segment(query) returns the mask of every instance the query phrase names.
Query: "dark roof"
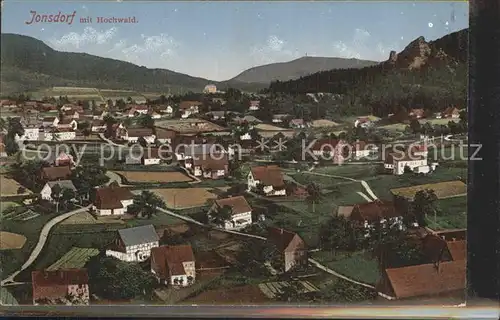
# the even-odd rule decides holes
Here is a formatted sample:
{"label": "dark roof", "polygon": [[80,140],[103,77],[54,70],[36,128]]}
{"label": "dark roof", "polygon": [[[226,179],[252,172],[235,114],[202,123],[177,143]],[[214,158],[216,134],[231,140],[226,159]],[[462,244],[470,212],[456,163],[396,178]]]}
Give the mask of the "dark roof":
{"label": "dark roof", "polygon": [[58,166],[54,167],[45,167],[41,168],[42,178],[50,181],[55,180],[65,179],[69,177],[71,174],[71,170],[69,166]]}
{"label": "dark roof", "polygon": [[227,206],[231,207],[232,209],[233,214],[239,214],[252,211],[252,209],[248,203],[244,196],[234,196],[236,197],[232,197],[223,199],[219,199],[215,201],[216,205],[220,208]]}
{"label": "dark roof", "polygon": [[270,240],[277,246],[278,250],[282,251],[286,250],[290,243],[297,234],[290,231],[289,231],[279,228],[270,227],[269,229],[268,227],[268,239]]}
{"label": "dark roof", "polygon": [[[174,245],[172,246],[164,246],[152,248],[151,253],[160,270],[158,270],[161,278],[166,278],[168,274],[173,275],[184,275],[185,273],[183,262],[194,262],[195,258],[192,250],[191,245]],[[166,271],[168,267],[169,272]]]}
{"label": "dark roof", "polygon": [[461,290],[464,290],[466,285],[466,260],[459,260],[455,261],[441,262],[437,264],[425,264],[385,270],[389,283],[396,298],[405,298],[427,296],[434,295]]}
{"label": "dark roof", "polygon": [[118,230],[119,235],[125,245],[126,246],[130,246],[154,242],[159,240],[158,234],[157,234],[153,225],[144,225],[146,226],[141,226],[130,228],[122,229]]}
{"label": "dark roof", "polygon": [[43,299],[45,298],[50,299],[61,298],[65,298],[68,292],[67,287],[69,285],[88,284],[88,274],[86,269],[61,269],[54,271],[32,271],[33,300]]}
{"label": "dark roof", "polygon": [[46,183],[52,188],[56,185],[58,185],[63,189],[69,189],[73,191],[76,191],[76,188],[71,180],[62,180],[58,181],[50,181]]}
{"label": "dark roof", "polygon": [[129,188],[120,187],[111,185],[112,186],[103,187],[96,189],[96,194],[94,204],[98,209],[115,209],[122,208],[123,206],[120,201],[126,200],[130,200],[135,196],[131,192]]}
{"label": "dark roof", "polygon": [[166,129],[158,128],[155,129],[156,137],[159,139],[171,139],[175,138],[177,134],[175,131]]}
{"label": "dark roof", "polygon": [[222,154],[222,157],[220,153],[218,154],[214,154],[212,159],[212,155],[198,156],[192,159],[193,166],[200,166],[202,170],[226,170],[226,169],[228,165],[228,159],[227,154]]}
{"label": "dark roof", "polygon": [[280,167],[273,165],[268,166],[257,166],[251,168],[251,172],[255,180],[259,180],[263,185],[270,185],[274,187],[283,187],[284,185],[283,175]]}
{"label": "dark roof", "polygon": [[131,129],[126,129],[128,134],[128,136],[137,137],[142,137],[149,136],[153,135],[153,129],[149,128],[129,128]]}
{"label": "dark roof", "polygon": [[[367,202],[369,203],[356,204],[353,209],[352,213],[359,213],[359,216],[364,220],[372,222],[399,216],[400,215],[396,210],[392,202],[383,201],[379,201]],[[351,214],[351,218],[356,219],[357,215]]]}
{"label": "dark roof", "polygon": [[192,106],[199,106],[203,104],[202,102],[198,101],[182,101],[179,106],[180,111],[181,110],[188,109]]}

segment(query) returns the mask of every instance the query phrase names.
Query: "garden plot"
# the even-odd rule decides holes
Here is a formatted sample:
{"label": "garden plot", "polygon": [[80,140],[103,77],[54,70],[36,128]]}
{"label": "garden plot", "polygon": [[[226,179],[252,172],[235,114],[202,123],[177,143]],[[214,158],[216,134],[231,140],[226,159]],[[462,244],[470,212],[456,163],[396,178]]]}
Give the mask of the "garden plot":
{"label": "garden plot", "polygon": [[83,268],[86,263],[88,259],[98,254],[99,254],[99,249],[93,248],[84,248],[74,247],[57,261],[46,269],[48,271],[52,271],[60,269],[75,268]]}
{"label": "garden plot", "polygon": [[[267,283],[262,283],[258,285],[259,288],[268,298],[272,299],[277,297],[283,292],[283,288],[291,286],[289,282],[269,282]],[[299,281],[295,283],[300,284],[299,289],[301,293],[308,293],[320,291],[318,288],[308,281]]]}

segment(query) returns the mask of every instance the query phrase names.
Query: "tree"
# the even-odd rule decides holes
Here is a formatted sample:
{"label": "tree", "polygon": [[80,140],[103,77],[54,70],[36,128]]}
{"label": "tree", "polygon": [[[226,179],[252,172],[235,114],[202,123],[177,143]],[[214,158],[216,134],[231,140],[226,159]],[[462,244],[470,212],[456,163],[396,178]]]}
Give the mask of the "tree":
{"label": "tree", "polygon": [[72,171],[71,179],[77,189],[83,188],[85,190],[89,190],[105,184],[111,179],[106,175],[107,169],[104,167],[99,166],[94,163],[86,163],[79,166]]}
{"label": "tree", "polygon": [[59,210],[59,205],[62,195],[62,189],[60,185],[58,184],[56,184],[52,187],[51,192],[51,197],[54,201],[56,204],[56,211],[58,214]]}
{"label": "tree", "polygon": [[154,193],[146,190],[147,191],[142,191],[140,195],[135,196],[133,200],[133,211],[138,215],[144,217],[150,218],[156,213],[158,208],[166,209],[166,205],[164,201],[160,197]]}
{"label": "tree", "polygon": [[75,197],[75,191],[74,191],[71,189],[67,188],[63,188],[61,195],[61,199],[60,199],[66,209],[68,209],[70,203]]}
{"label": "tree", "polygon": [[368,301],[376,299],[378,295],[376,291],[362,286],[357,285],[342,279],[337,279],[332,286],[328,286],[321,291],[320,295],[318,300],[326,302],[330,302],[333,301],[343,303],[354,303]]}
{"label": "tree", "polygon": [[421,190],[416,193],[413,200],[411,204],[411,212],[415,217],[419,225],[419,226],[423,227],[427,226],[426,216],[430,215],[434,215],[434,219],[436,220],[437,207],[436,206],[437,197],[434,190],[428,189],[424,189],[426,190]]}
{"label": "tree", "polygon": [[420,123],[417,119],[412,119],[410,123],[410,127],[411,131],[415,134],[417,134],[421,132],[422,127]]}
{"label": "tree", "polygon": [[90,291],[105,299],[115,300],[132,299],[146,294],[150,294],[152,290],[157,282],[153,275],[148,271],[143,270],[139,264],[126,262],[121,261],[113,257],[108,257],[103,254],[99,254],[90,258],[85,266],[89,274],[89,281]]}
{"label": "tree", "polygon": [[325,224],[321,227],[319,232],[321,249],[332,250],[334,254],[339,250],[345,250],[349,249],[349,238],[351,225],[345,218],[344,216],[334,216]]}
{"label": "tree", "polygon": [[224,226],[226,221],[227,221],[231,220],[233,212],[232,207],[231,207],[227,205],[222,206],[224,207],[218,208],[211,213],[212,222],[216,225],[220,226]]}
{"label": "tree", "polygon": [[154,124],[155,122],[153,118],[148,114],[144,114],[146,115],[141,115],[138,120],[138,122],[141,127],[150,128],[154,128]]}
{"label": "tree", "polygon": [[313,213],[315,212],[315,208],[316,202],[322,197],[319,185],[313,182],[311,182],[311,183],[307,185],[306,190],[308,194],[307,198],[305,199],[309,202],[312,203],[313,207]]}

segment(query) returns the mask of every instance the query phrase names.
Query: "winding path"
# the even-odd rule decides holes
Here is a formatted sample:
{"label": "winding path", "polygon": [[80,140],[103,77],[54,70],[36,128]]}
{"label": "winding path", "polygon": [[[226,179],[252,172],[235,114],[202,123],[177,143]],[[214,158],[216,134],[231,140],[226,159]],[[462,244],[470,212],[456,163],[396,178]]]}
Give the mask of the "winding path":
{"label": "winding path", "polygon": [[7,284],[11,284],[15,283],[13,279],[21,272],[29,267],[36,259],[39,255],[43,248],[47,240],[50,231],[55,225],[77,213],[83,212],[89,209],[90,205],[60,215],[48,221],[42,229],[39,238],[38,242],[27,260],[18,271],[16,271],[3,280],[1,281],[0,285],[3,286]]}

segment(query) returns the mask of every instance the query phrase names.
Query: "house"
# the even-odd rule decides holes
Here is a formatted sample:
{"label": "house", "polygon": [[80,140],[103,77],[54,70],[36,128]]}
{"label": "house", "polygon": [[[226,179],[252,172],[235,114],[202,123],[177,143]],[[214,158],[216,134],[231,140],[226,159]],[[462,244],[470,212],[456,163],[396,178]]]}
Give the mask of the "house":
{"label": "house", "polygon": [[217,89],[215,85],[211,84],[204,86],[203,94],[204,93],[209,93],[207,94],[216,93],[217,91]]}
{"label": "house", "polygon": [[252,209],[245,198],[246,197],[240,196],[236,196],[228,198],[215,200],[215,202],[208,212],[209,220],[211,220],[212,213],[216,212],[226,206],[231,207],[231,218],[229,221],[225,221],[223,228],[227,230],[238,230],[252,224]]}
{"label": "house", "polygon": [[244,141],[246,141],[253,140],[252,135],[251,136],[250,132],[247,132],[239,136],[239,140]]}
{"label": "house", "polygon": [[458,108],[454,107],[447,107],[441,114],[442,118],[447,118],[458,119],[460,116],[460,111]]}
{"label": "house", "polygon": [[74,129],[70,128],[54,128],[47,130],[47,129],[43,131],[43,140],[48,141],[59,141],[72,140],[76,139],[76,132]]}
{"label": "house", "polygon": [[150,257],[152,249],[159,246],[159,237],[152,224],[143,226],[121,229],[117,231],[117,236],[114,242],[110,245],[106,251],[106,256],[111,256],[123,261],[130,262],[141,262],[146,260]]}
{"label": "house", "polygon": [[54,151],[54,153],[50,153],[50,157],[46,157],[44,161],[51,165],[52,166],[71,166],[75,164],[74,159],[72,155],[65,152],[60,152],[58,156]]}
{"label": "house", "polygon": [[367,117],[360,117],[356,119],[354,123],[354,127],[355,127],[367,128],[373,126],[373,122]]}
{"label": "house", "polygon": [[392,152],[388,154],[385,158],[384,163],[384,168],[392,171],[396,175],[401,175],[404,173],[405,167],[409,167],[412,171],[417,172],[421,171],[418,167],[427,167],[428,165],[427,156],[412,154],[408,150],[403,152]]}
{"label": "house", "polygon": [[92,114],[93,118],[96,119],[103,120],[104,118],[108,113],[107,111],[103,110],[95,110]]}
{"label": "house", "polygon": [[151,116],[151,118],[156,120],[157,119],[161,119],[161,114],[153,110],[149,110],[147,114]]}
{"label": "house", "polygon": [[358,160],[362,158],[368,157],[376,148],[377,147],[373,146],[368,145],[365,141],[361,141],[357,140],[352,147],[352,154],[351,154],[355,160]]}
{"label": "house", "polygon": [[156,247],[151,249],[151,271],[162,285],[171,285],[177,287],[185,287],[194,284],[196,277],[195,262],[195,258],[190,244],[185,245],[177,245]]}
{"label": "house", "polygon": [[166,150],[161,150],[157,148],[147,148],[144,152],[141,159],[141,163],[144,165],[150,165],[159,164],[162,160],[166,160],[169,156],[169,155]]}
{"label": "house", "polygon": [[346,157],[349,156],[349,147],[348,143],[342,140],[334,139],[318,139],[313,141],[309,149],[312,154],[318,159],[325,160],[331,160],[335,163],[340,163],[344,162]]}
{"label": "house", "polygon": [[291,119],[289,122],[289,127],[292,128],[298,129],[301,128],[305,128],[306,126],[304,119]]}
{"label": "house", "polygon": [[174,111],[172,106],[168,105],[159,105],[161,106],[157,106],[157,109],[160,114],[163,114],[167,116],[171,116],[172,115]]}
{"label": "house", "polygon": [[229,171],[229,166],[228,157],[226,153],[219,152],[217,153],[210,152],[210,153],[199,156],[194,156],[190,158],[185,161],[185,167],[190,169],[195,177],[200,177],[212,179],[217,179],[226,177]]}
{"label": "house", "polygon": [[425,117],[425,113],[424,109],[420,108],[418,109],[412,109],[410,110],[408,115],[413,118],[420,119]]}
{"label": "house", "polygon": [[436,262],[463,260],[467,259],[467,250],[466,229],[460,229],[458,230],[447,230],[428,234],[423,237],[422,242],[422,251],[429,263]]}
{"label": "house", "polygon": [[290,117],[290,115],[286,114],[275,114],[277,115],[273,115],[272,120],[273,123],[283,123],[286,119]]}
{"label": "house", "polygon": [[97,119],[93,119],[91,123],[91,131],[94,132],[103,132],[106,130],[107,126],[104,120]]}
{"label": "house", "polygon": [[220,120],[225,119],[226,112],[224,111],[212,111],[207,113],[206,112],[206,117],[207,116],[212,120]]}
{"label": "house", "polygon": [[246,155],[250,155],[254,153],[256,148],[258,147],[258,143],[255,141],[251,139],[245,139],[243,140],[242,140],[238,143],[233,145],[229,145],[228,148],[228,153],[231,158],[235,156],[237,154],[240,156]]}
{"label": "house", "polygon": [[297,234],[293,232],[278,228],[272,227],[268,229],[268,240],[272,242],[276,247],[281,258],[283,262],[283,270],[286,272],[290,270],[295,266],[307,264],[307,247],[303,239]]}
{"label": "house", "polygon": [[40,124],[33,124],[35,125],[30,125],[24,126],[24,134],[19,138],[22,140],[32,141],[36,141],[40,139],[40,128],[43,126]]}
{"label": "house", "polygon": [[198,101],[182,101],[179,106],[179,110],[181,113],[181,118],[187,118],[192,115],[194,114],[198,114],[199,112],[199,107],[204,104],[203,103]]}
{"label": "house", "polygon": [[56,128],[59,129],[69,129],[76,130],[78,125],[77,121],[75,119],[67,118],[63,118],[63,119],[59,121],[56,125]]}
{"label": "house", "polygon": [[68,189],[74,192],[78,191],[71,180],[61,180],[59,181],[48,181],[42,189],[40,193],[41,198],[44,200],[53,201],[52,195],[52,191],[55,186],[58,185],[61,190],[66,189]]}
{"label": "house", "polygon": [[434,113],[434,117],[437,119],[441,119],[442,117],[442,113],[440,112],[436,113]]}
{"label": "house", "polygon": [[377,291],[396,299],[404,299],[428,297],[433,297],[456,294],[463,295],[466,285],[466,259],[416,265],[398,268],[385,269],[382,273],[382,277],[376,287]]}
{"label": "house", "polygon": [[237,124],[248,124],[252,125],[260,123],[262,123],[262,121],[254,116],[250,115],[246,115],[243,117],[238,116],[233,119],[233,122]]}
{"label": "house", "polygon": [[166,129],[160,128],[156,127],[158,128],[155,128],[155,132],[156,138],[160,143],[165,144],[172,144],[172,143],[175,138],[177,134],[177,132],[173,130]]}
{"label": "house", "polygon": [[251,111],[256,111],[260,109],[260,101],[256,100],[254,100],[249,102],[249,106],[248,110]]}
{"label": "house", "polygon": [[398,212],[392,202],[378,200],[376,201],[354,205],[349,217],[350,221],[366,230],[365,236],[368,237],[371,231],[374,227],[376,223],[380,223],[381,227],[390,228],[397,228],[401,230],[404,229],[403,218],[400,212]]}
{"label": "house", "polygon": [[68,109],[70,110],[65,110],[63,113],[65,119],[79,119],[80,115],[77,111],[73,109]]}
{"label": "house", "polygon": [[132,105],[134,106],[130,106],[130,108],[127,113],[127,116],[130,117],[134,117],[142,115],[148,114],[149,109],[147,106],[141,105]]}
{"label": "house", "polygon": [[111,184],[111,185],[104,187],[97,188],[93,204],[93,208],[95,211],[97,216],[114,215],[122,215],[126,213],[128,207],[133,203],[133,199],[134,195],[131,193],[130,189]]}
{"label": "house", "polygon": [[266,196],[286,196],[286,190],[283,178],[283,174],[280,167],[273,165],[268,166],[260,166],[252,167],[247,177],[247,186],[248,190],[255,190],[261,187],[263,192]]}
{"label": "house", "polygon": [[[129,142],[130,143],[137,143],[140,137],[144,138],[147,143],[149,144],[153,144],[156,138],[153,129],[149,128],[128,128],[130,129],[123,128],[121,131],[119,138],[120,138]],[[117,133],[118,135],[118,130]]]}
{"label": "house", "polygon": [[45,117],[42,119],[42,123],[43,127],[55,127],[59,122],[59,118],[54,116],[52,117]]}
{"label": "house", "polygon": [[75,269],[61,269],[53,271],[39,270],[33,271],[31,274],[33,295],[32,293],[33,305],[52,305],[56,304],[73,305],[89,305],[90,296],[88,283],[89,279],[88,274],[86,269]]}
{"label": "house", "polygon": [[[185,141],[179,141],[175,148],[175,155],[177,160],[180,161],[196,158],[201,158],[205,159],[210,158],[210,155],[216,154],[220,157],[220,153],[227,153],[220,145],[208,143],[202,138],[198,140],[195,137],[194,139],[190,137]],[[186,169],[191,169],[192,162],[188,162],[184,163]]]}
{"label": "house", "polygon": [[42,167],[40,170],[40,177],[42,181],[48,181],[67,180],[71,175],[71,171],[70,166],[57,166],[53,167]]}

